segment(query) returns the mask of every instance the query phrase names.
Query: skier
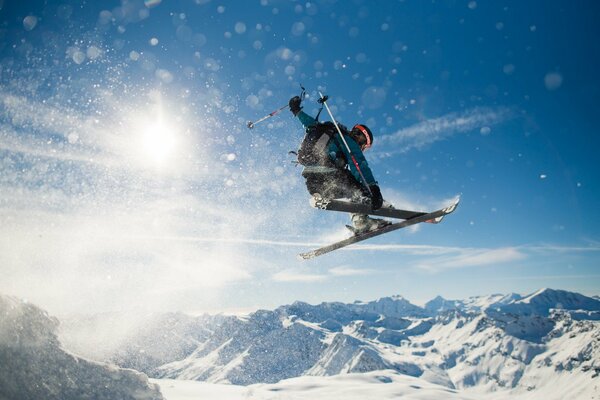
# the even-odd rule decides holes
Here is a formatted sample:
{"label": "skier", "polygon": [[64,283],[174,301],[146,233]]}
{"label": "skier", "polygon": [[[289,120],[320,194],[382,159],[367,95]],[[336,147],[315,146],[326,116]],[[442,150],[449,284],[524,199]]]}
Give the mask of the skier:
{"label": "skier", "polygon": [[[302,111],[300,96],[294,96],[289,101],[289,107],[294,116],[298,118],[304,127],[306,134],[298,152],[298,162],[304,166],[302,174],[306,181],[306,185],[309,192],[315,199],[325,199],[348,198],[352,201],[371,205],[373,210],[377,210],[384,206],[384,201],[379,187],[363,154],[373,144],[373,136],[369,128],[361,124],[357,124],[350,131],[344,126],[338,123],[339,128],[347,142],[351,155],[343,144],[333,122],[321,122]],[[351,214],[353,227],[349,227],[355,235],[378,229],[389,224],[386,220],[373,218],[364,214]],[[359,166],[360,172],[353,162],[349,162],[352,154]],[[362,183],[361,172],[368,184],[368,188]],[[389,203],[385,202],[385,207],[392,207]]]}

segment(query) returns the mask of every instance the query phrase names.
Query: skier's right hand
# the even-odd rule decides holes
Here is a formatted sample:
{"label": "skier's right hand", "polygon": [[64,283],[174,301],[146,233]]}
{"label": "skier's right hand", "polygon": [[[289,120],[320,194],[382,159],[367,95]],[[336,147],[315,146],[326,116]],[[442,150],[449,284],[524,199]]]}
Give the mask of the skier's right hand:
{"label": "skier's right hand", "polygon": [[383,199],[379,186],[376,184],[372,184],[368,186],[370,190],[372,195],[371,200],[372,209],[377,210],[381,208],[383,204]]}
{"label": "skier's right hand", "polygon": [[301,98],[298,96],[293,96],[289,101],[289,106],[290,110],[294,115],[295,116],[299,113],[302,108],[301,105]]}

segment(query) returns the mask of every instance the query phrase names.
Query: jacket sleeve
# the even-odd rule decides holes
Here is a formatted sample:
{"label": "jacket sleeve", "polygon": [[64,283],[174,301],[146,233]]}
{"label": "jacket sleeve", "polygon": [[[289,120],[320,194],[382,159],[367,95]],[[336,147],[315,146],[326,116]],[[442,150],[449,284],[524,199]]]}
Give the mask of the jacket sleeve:
{"label": "jacket sleeve", "polygon": [[[377,184],[372,172],[358,144],[349,136],[345,136],[346,141],[350,150],[356,161],[368,185]],[[359,183],[364,184],[361,177],[359,172],[353,162],[351,157],[343,143],[339,143],[341,144],[340,148],[348,162],[348,166],[350,171],[354,177]]]}
{"label": "jacket sleeve", "polygon": [[314,118],[310,116],[303,111],[300,111],[297,115],[297,117],[305,128],[312,127],[310,126],[314,126],[318,123],[317,122]]}

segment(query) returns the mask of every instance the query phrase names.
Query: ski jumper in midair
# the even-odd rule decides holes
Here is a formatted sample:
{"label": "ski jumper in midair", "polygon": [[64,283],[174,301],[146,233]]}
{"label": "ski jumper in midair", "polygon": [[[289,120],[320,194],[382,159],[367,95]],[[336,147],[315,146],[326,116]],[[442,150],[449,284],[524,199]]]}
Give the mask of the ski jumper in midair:
{"label": "ski jumper in midair", "polygon": [[[344,136],[347,146],[343,144],[332,122],[319,122],[314,118],[302,111],[300,96],[295,96],[289,100],[290,110],[299,120],[305,128],[306,134],[298,152],[298,162],[304,166],[302,175],[305,179],[308,191],[312,196],[326,199],[347,198],[355,202],[370,204],[373,210],[380,209],[384,203],[379,186],[362,152],[372,146],[373,136],[369,128],[361,124],[357,124],[349,131],[345,126],[338,124],[341,132]],[[389,224],[389,221],[372,218],[364,214],[352,214],[353,232],[357,234],[376,229]],[[354,156],[353,162],[348,161]]]}

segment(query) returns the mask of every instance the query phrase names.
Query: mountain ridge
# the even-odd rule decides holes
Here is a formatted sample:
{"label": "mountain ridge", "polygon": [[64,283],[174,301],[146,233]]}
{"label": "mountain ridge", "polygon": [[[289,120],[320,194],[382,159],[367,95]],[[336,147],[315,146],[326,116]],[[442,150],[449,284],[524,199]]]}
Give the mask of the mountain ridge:
{"label": "mountain ridge", "polygon": [[[208,316],[186,320],[182,317],[168,327],[155,323],[143,329],[160,339],[135,335],[108,359],[122,366],[135,367],[155,378],[194,379],[208,382],[247,385],[257,383],[273,383],[299,376],[327,376],[384,369],[442,384],[449,388],[465,389],[480,387],[526,392],[538,389],[543,385],[561,385],[569,388],[569,382],[584,382],[600,374],[600,328],[597,316],[600,301],[580,294],[545,288],[524,296],[513,293],[471,297],[464,300],[447,300],[439,296],[420,307],[397,295],[366,302],[358,301],[352,303],[326,302],[314,305],[299,301],[270,310],[258,310],[243,317],[227,316]],[[180,335],[185,343],[197,343],[192,350],[171,354],[161,347],[165,331],[170,336]],[[190,337],[190,332],[195,332],[194,341]]]}

